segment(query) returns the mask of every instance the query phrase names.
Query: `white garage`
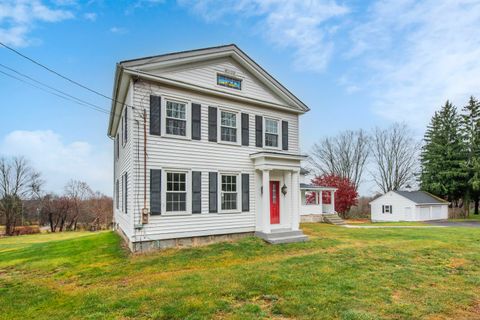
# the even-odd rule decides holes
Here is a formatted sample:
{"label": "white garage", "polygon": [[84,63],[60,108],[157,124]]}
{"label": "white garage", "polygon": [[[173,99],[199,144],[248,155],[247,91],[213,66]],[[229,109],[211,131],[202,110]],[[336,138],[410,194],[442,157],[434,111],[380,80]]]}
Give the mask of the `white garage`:
{"label": "white garage", "polygon": [[448,202],[429,193],[422,191],[391,191],[370,202],[371,210],[371,221],[416,221],[439,220],[448,219]]}

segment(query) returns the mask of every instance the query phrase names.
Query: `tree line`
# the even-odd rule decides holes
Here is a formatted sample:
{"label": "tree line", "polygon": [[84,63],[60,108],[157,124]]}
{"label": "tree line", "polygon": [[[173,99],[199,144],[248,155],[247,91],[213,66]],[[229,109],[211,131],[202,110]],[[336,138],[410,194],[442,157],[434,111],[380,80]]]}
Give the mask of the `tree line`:
{"label": "tree line", "polygon": [[472,96],[460,112],[449,100],[433,116],[426,130],[423,141],[418,141],[406,124],[395,123],[387,128],[376,128],[369,132],[362,129],[355,131],[348,130],[332,137],[324,138],[314,145],[309,155],[309,167],[316,175],[315,181],[322,176],[336,176],[347,179],[358,189],[364,178],[367,170],[371,179],[382,193],[411,187],[418,185],[421,189],[447,200],[455,207],[464,207],[466,215],[473,200],[475,214],[479,214],[480,186],[480,102]]}
{"label": "tree line", "polygon": [[72,180],[67,183],[61,195],[44,191],[45,182],[41,179],[41,174],[32,167],[28,160],[23,157],[14,157],[8,158],[2,157],[0,161],[0,220],[5,226],[5,235],[17,235],[20,226],[31,225],[48,226],[49,232],[74,231],[80,229],[100,229],[108,227],[112,221],[113,211],[113,199],[99,192],[94,192],[84,181]]}
{"label": "tree line", "polygon": [[422,189],[448,200],[454,207],[464,207],[467,215],[469,210],[471,200],[474,204],[474,213],[479,215],[480,181],[480,103],[473,95],[460,112],[450,101],[446,102],[439,111],[435,112],[426,131],[420,160],[421,164],[420,184]]}

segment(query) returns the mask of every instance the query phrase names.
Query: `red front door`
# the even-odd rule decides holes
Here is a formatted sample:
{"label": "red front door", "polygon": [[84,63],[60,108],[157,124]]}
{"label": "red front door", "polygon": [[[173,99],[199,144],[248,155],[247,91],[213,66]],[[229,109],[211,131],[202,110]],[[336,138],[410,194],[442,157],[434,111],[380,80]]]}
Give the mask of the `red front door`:
{"label": "red front door", "polygon": [[279,200],[280,202],[279,195],[279,181],[270,181],[270,216],[271,224],[279,224],[280,222],[280,205]]}

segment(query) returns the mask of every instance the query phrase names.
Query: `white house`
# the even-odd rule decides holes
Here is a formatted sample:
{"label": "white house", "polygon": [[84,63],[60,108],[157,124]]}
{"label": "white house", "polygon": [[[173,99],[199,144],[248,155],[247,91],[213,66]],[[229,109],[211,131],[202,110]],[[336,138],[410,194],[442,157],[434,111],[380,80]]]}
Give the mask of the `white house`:
{"label": "white house", "polygon": [[448,219],[448,202],[424,191],[391,191],[370,202],[371,210],[371,221],[422,221]]}
{"label": "white house", "polygon": [[310,109],[234,44],[123,61],[117,64],[108,134],[114,141],[114,221],[117,229],[124,237],[133,251],[182,245],[190,245],[246,235],[255,234],[272,243],[298,241],[306,241],[306,236],[299,230],[300,210],[300,163],[305,157],[299,150],[299,117]]}

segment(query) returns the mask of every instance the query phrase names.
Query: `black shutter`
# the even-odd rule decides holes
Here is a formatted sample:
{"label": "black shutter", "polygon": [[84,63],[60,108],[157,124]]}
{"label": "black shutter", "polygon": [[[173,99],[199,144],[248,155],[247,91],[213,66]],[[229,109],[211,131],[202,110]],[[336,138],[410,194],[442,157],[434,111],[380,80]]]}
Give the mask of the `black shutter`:
{"label": "black shutter", "polygon": [[124,174],[125,178],[125,184],[124,201],[125,204],[124,208],[124,212],[127,213],[128,213],[128,181],[128,174],[127,172]]}
{"label": "black shutter", "polygon": [[217,200],[218,202],[217,193],[218,195],[217,188],[218,181],[217,178],[217,173],[215,172],[209,172],[209,212],[212,213],[217,213],[218,209],[217,208]]}
{"label": "black shutter", "polygon": [[120,137],[119,139],[119,134],[117,133],[115,145],[117,146],[115,146],[116,150],[116,159],[119,159],[119,143]]}
{"label": "black shutter", "polygon": [[216,142],[217,142],[217,109],[218,108],[209,106],[208,113],[208,133],[209,141]]}
{"label": "black shutter", "polygon": [[118,211],[119,207],[119,181],[120,180],[116,179],[116,191],[115,196],[116,208]]}
{"label": "black shutter", "polygon": [[284,150],[288,150],[288,122],[286,121],[282,121],[282,149]]}
{"label": "black shutter", "polygon": [[161,213],[161,170],[155,169],[151,169],[150,172],[150,213],[153,215],[160,215]]}
{"label": "black shutter", "polygon": [[192,213],[201,213],[201,172],[197,171],[192,171]]}
{"label": "black shutter", "polygon": [[128,140],[128,108],[129,107],[125,106],[124,116],[125,120],[124,123],[125,127],[124,128],[124,136],[125,144]]}
{"label": "black shutter", "polygon": [[255,116],[255,123],[256,143],[256,147],[262,147],[263,145],[263,118],[264,117],[256,115],[258,116]]}
{"label": "black shutter", "polygon": [[125,136],[123,132],[124,130],[124,121],[125,121],[124,117],[122,117],[121,126],[121,137],[122,145],[123,147],[125,143],[124,140],[124,136]]}
{"label": "black shutter", "polygon": [[200,104],[192,103],[192,139],[195,140],[200,140],[201,138],[201,106]]}
{"label": "black shutter", "polygon": [[250,210],[249,207],[249,194],[250,196],[249,187],[249,174],[242,174],[242,211],[245,212]]}
{"label": "black shutter", "polygon": [[150,134],[153,135],[161,135],[161,97],[159,96],[150,95]]}
{"label": "black shutter", "polygon": [[242,113],[241,116],[241,121],[242,145],[244,146],[248,146],[249,144],[249,115],[245,113]]}

